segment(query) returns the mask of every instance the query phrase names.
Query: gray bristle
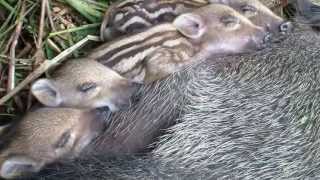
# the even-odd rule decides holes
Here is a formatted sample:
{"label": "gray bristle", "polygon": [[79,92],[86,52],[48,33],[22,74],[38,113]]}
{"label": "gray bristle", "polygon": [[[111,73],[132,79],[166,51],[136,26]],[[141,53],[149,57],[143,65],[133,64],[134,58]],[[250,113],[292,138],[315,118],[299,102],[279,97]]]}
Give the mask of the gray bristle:
{"label": "gray bristle", "polygon": [[[57,165],[43,171],[38,177],[42,179],[116,179],[293,179],[320,178],[320,142],[319,138],[320,114],[320,36],[311,31],[303,31],[296,29],[287,39],[266,49],[256,53],[219,59],[227,61],[236,62],[233,68],[220,68],[214,65],[216,60],[210,59],[198,66],[179,73],[163,82],[154,84],[141,90],[142,98],[136,107],[129,111],[114,116],[114,128],[117,130],[105,135],[116,136],[132,130],[132,137],[126,139],[133,141],[145,136],[156,127],[165,124],[175,124],[154,144],[155,148],[145,156],[124,156],[117,158],[109,158],[102,154],[67,163],[63,166]],[[121,123],[129,124],[127,129],[117,129]],[[104,144],[102,151],[108,154],[108,144]],[[145,129],[133,130],[138,125],[143,125]]]}

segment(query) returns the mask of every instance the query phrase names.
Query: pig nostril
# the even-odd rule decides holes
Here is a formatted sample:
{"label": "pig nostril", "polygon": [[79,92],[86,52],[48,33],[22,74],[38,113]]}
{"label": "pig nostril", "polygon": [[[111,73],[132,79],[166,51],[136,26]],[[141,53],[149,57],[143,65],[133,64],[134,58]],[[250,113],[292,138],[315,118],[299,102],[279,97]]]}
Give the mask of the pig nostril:
{"label": "pig nostril", "polygon": [[286,23],[282,23],[280,26],[280,32],[286,33],[291,31],[292,29],[292,23],[290,22],[284,22]]}
{"label": "pig nostril", "polygon": [[287,24],[282,24],[280,27],[281,32],[286,32],[289,28]]}

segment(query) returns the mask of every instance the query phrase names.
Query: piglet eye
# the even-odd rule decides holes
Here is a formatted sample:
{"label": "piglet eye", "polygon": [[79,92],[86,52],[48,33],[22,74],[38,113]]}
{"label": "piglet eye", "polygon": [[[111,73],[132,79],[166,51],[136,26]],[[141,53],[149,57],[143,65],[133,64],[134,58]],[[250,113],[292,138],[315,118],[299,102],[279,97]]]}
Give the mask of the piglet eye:
{"label": "piglet eye", "polygon": [[71,130],[67,130],[69,131],[64,132],[59,139],[54,145],[54,148],[57,149],[65,147],[71,136]]}
{"label": "piglet eye", "polygon": [[253,6],[249,5],[245,5],[240,9],[245,13],[254,13],[258,10]]}
{"label": "piglet eye", "polygon": [[93,82],[87,82],[85,83],[84,83],[78,86],[77,88],[80,92],[84,92],[84,93],[94,89],[97,87],[97,84]]}
{"label": "piglet eye", "polygon": [[239,19],[236,17],[232,15],[226,15],[228,16],[223,16],[220,21],[226,26],[229,27],[231,27],[239,23]]}

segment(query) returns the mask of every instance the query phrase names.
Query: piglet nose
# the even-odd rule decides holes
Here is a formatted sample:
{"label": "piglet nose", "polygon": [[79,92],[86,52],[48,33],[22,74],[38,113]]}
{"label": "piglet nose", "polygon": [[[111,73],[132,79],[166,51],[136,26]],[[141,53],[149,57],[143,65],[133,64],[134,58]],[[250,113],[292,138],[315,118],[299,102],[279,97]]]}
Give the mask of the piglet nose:
{"label": "piglet nose", "polygon": [[280,25],[280,32],[283,33],[288,33],[292,31],[293,27],[292,23],[288,21],[283,23]]}

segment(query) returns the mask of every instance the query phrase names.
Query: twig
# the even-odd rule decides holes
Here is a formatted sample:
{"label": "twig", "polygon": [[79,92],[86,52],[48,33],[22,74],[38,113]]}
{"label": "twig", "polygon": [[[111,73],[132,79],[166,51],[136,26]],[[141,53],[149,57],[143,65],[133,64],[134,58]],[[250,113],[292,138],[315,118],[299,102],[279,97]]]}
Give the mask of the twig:
{"label": "twig", "polygon": [[12,44],[14,36],[10,36],[10,37],[7,42],[7,44],[4,49],[3,53],[7,53],[9,50]]}
{"label": "twig", "polygon": [[[37,67],[42,63],[45,61],[45,56],[42,48],[43,42],[44,31],[45,23],[45,19],[47,10],[48,0],[42,0],[41,6],[41,10],[39,26],[38,37],[36,45],[36,51],[34,56],[35,60],[33,63],[32,69],[36,68]],[[30,89],[27,98],[27,109],[29,109],[32,103],[32,97]]]}
{"label": "twig", "polygon": [[14,8],[9,5],[11,4],[9,4],[4,0],[0,0],[0,4],[11,12],[14,12]]}
{"label": "twig", "polygon": [[40,21],[39,26],[39,31],[37,45],[37,49],[41,48],[42,44],[43,33],[44,27],[45,16],[46,12],[47,0],[42,0],[41,11]]}
{"label": "twig", "polygon": [[[11,57],[1,54],[0,53],[0,64],[3,63],[9,63],[6,61],[2,61],[1,59],[5,59],[9,60]],[[16,62],[22,62],[23,63],[27,61],[30,61],[31,59],[15,58]]]}
{"label": "twig", "polygon": [[[13,25],[7,28],[5,28],[5,31],[0,34],[0,39],[1,39],[9,32],[15,27],[16,27],[16,26],[18,22],[15,22]],[[37,3],[34,3],[25,13],[24,15],[23,13],[23,17],[24,17],[30,13],[37,5]],[[19,0],[18,5],[20,2]],[[1,30],[2,28],[2,27],[0,28]]]}
{"label": "twig", "polygon": [[[50,36],[47,40],[48,45],[55,51],[59,53],[61,53],[61,51],[57,44],[54,43],[55,40],[63,49],[64,47],[64,43],[58,38],[60,37],[53,37],[53,40],[50,39]],[[52,15],[50,7],[50,1],[48,1],[47,6],[47,16],[49,20],[50,25],[52,30],[52,32],[56,32],[56,28],[54,22],[52,18]]]}
{"label": "twig", "polygon": [[35,57],[34,66],[35,67],[36,67],[43,62],[45,58],[44,59],[44,54],[42,48],[42,40],[44,32],[44,26],[45,16],[46,12],[47,0],[42,0],[41,9],[41,13],[40,17],[39,28],[38,37],[36,45],[36,52],[34,56]]}
{"label": "twig", "polygon": [[91,28],[95,28],[100,26],[100,23],[93,23],[95,24],[90,24],[81,26],[79,27],[71,28],[64,30],[56,32],[53,32],[49,34],[49,38],[54,36],[66,33],[69,33],[83,30]]}
{"label": "twig", "polygon": [[0,32],[3,32],[4,29],[7,28],[8,25],[13,16],[15,16],[15,12],[18,7],[20,3],[18,3],[7,17],[5,21],[1,26],[0,28]]}
{"label": "twig", "polygon": [[[53,40],[50,39],[50,36],[47,40],[48,45],[55,51],[59,53],[61,53],[61,51],[59,47],[53,42],[56,41],[63,49],[64,47],[64,43],[61,41],[60,41],[59,37],[53,37]],[[52,18],[52,13],[50,7],[50,1],[48,1],[47,6],[47,16],[49,20],[50,26],[53,33],[54,31],[55,33],[56,29],[54,22]]]}
{"label": "twig", "polygon": [[23,23],[24,14],[26,9],[26,2],[24,1],[23,0],[21,10],[19,16],[18,22],[14,33],[13,34],[13,38],[11,46],[10,53],[9,66],[8,78],[7,87],[7,92],[9,92],[14,89],[15,85],[15,51],[21,31]]}
{"label": "twig", "polygon": [[30,52],[33,47],[32,46],[29,42],[25,42],[25,44],[26,46],[21,50],[17,56],[19,58],[23,57],[24,56]]}
{"label": "twig", "polygon": [[[2,77],[1,76],[3,68],[3,66],[1,62],[0,60],[0,89],[2,86],[1,81],[2,83],[1,79]],[[1,56],[0,58],[1,60]]]}
{"label": "twig", "polygon": [[61,49],[58,47],[59,46],[55,44],[51,39],[47,39],[47,42],[50,48],[54,50],[55,52],[60,53],[61,53]]}
{"label": "twig", "polygon": [[14,96],[26,86],[33,81],[39,77],[50,68],[56,65],[61,62],[75,50],[81,47],[89,41],[99,41],[99,37],[88,35],[88,36],[77,43],[73,46],[65,50],[57,56],[51,60],[46,60],[36,69],[30,74],[19,84],[11,91],[3,97],[0,100],[0,105],[4,105],[4,103]]}
{"label": "twig", "polygon": [[46,13],[47,11],[47,16],[49,20],[49,21],[52,31],[56,31],[56,30],[53,19],[52,18],[50,6],[49,2],[51,1],[48,1],[46,5],[47,5],[47,9]]}
{"label": "twig", "polygon": [[0,34],[0,39],[4,38],[9,32],[12,32],[10,31],[14,29],[14,26],[15,28],[17,24],[15,24],[7,28],[4,32]]}

